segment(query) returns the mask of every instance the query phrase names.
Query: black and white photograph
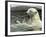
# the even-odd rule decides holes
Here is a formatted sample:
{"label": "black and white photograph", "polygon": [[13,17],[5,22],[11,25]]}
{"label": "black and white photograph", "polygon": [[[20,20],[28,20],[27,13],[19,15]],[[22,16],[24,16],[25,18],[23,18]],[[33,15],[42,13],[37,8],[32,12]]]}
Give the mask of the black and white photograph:
{"label": "black and white photograph", "polygon": [[19,35],[24,34],[31,34],[44,33],[44,4],[34,3],[29,3],[17,2],[8,2],[7,8],[9,9],[7,9],[8,13],[7,11],[8,15],[8,25],[7,23],[8,29],[8,35],[17,35],[21,34]]}

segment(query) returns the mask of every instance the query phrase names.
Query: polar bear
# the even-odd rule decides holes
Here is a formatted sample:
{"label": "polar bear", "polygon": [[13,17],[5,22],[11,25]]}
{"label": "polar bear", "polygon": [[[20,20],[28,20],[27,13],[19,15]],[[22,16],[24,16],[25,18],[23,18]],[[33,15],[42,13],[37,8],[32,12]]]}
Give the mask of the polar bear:
{"label": "polar bear", "polygon": [[[29,18],[28,21],[25,22],[28,23],[29,25],[33,25],[31,26],[35,29],[33,30],[40,30],[38,29],[42,27],[40,18],[38,12],[35,8],[29,8],[26,13],[30,16],[30,20]],[[31,23],[32,24],[30,24],[30,23]]]}

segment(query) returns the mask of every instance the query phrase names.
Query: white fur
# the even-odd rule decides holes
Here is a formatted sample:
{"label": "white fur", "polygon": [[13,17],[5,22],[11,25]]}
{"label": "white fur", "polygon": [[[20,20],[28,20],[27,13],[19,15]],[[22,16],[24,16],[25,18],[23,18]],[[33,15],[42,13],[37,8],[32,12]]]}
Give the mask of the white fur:
{"label": "white fur", "polygon": [[[38,30],[38,28],[41,28],[41,21],[38,12],[35,8],[30,8],[30,9],[28,9],[28,11],[26,12],[30,16],[30,18],[28,22],[30,23],[32,19],[32,24],[29,25],[32,25],[33,28],[34,28],[34,30]],[[31,16],[33,17],[31,18]],[[32,11],[30,12],[30,11]],[[36,13],[35,13],[36,12]],[[32,15],[31,14],[32,14]],[[33,15],[33,16],[32,15]]]}

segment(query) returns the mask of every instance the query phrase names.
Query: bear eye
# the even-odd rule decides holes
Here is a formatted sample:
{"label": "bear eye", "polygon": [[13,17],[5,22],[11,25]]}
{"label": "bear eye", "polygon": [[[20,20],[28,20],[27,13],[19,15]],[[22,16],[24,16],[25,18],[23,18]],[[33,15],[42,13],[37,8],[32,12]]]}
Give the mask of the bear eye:
{"label": "bear eye", "polygon": [[36,11],[35,14],[37,13]]}

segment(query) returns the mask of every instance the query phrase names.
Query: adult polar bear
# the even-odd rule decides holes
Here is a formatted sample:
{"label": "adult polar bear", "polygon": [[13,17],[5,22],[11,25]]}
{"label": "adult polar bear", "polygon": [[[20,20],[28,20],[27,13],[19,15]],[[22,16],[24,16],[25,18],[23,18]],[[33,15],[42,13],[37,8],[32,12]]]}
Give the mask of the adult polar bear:
{"label": "adult polar bear", "polygon": [[16,22],[19,24],[15,24],[14,26],[11,26],[15,28],[15,31],[24,31],[31,30],[32,27],[33,31],[39,31],[40,29],[41,27],[42,29],[40,18],[38,12],[35,8],[29,8],[26,13],[31,17],[28,19],[28,20],[27,22],[25,18],[21,24],[20,21],[17,20]]}
{"label": "adult polar bear", "polygon": [[41,22],[38,12],[35,8],[29,8],[26,13],[30,16],[30,19],[27,21],[25,22],[30,25],[31,25],[34,30],[40,30],[40,28],[42,28]]}

